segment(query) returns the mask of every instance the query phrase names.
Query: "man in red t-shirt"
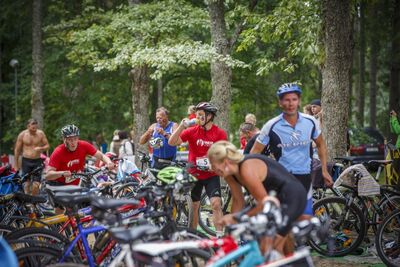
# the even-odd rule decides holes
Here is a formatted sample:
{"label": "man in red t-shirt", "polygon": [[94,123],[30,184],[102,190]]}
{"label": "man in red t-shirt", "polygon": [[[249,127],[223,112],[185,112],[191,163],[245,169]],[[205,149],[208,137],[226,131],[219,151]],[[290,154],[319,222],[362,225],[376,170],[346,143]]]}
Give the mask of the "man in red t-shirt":
{"label": "man in red t-shirt", "polygon": [[63,127],[61,131],[63,139],[63,144],[57,146],[50,157],[50,161],[45,176],[48,184],[57,186],[58,185],[79,185],[80,180],[72,178],[72,173],[75,172],[83,171],[87,154],[88,155],[93,156],[105,163],[108,168],[113,168],[114,166],[113,162],[106,156],[98,150],[91,144],[85,141],[79,140],[79,128],[71,124]]}
{"label": "man in red t-shirt", "polygon": [[192,190],[191,195],[193,202],[194,215],[192,228],[196,229],[198,221],[198,211],[200,204],[201,194],[204,187],[210,200],[213,212],[213,220],[217,231],[221,231],[223,226],[219,223],[222,218],[221,200],[220,177],[209,169],[207,154],[208,150],[213,143],[222,140],[227,140],[227,135],[225,131],[216,126],[213,122],[215,116],[218,109],[208,102],[201,102],[196,107],[196,116],[199,120],[199,125],[194,126],[187,129],[186,123],[187,119],[182,120],[179,126],[172,134],[169,139],[168,143],[173,146],[179,145],[183,142],[188,142],[189,149],[188,162],[197,167],[191,169],[190,173],[194,175],[198,180]]}

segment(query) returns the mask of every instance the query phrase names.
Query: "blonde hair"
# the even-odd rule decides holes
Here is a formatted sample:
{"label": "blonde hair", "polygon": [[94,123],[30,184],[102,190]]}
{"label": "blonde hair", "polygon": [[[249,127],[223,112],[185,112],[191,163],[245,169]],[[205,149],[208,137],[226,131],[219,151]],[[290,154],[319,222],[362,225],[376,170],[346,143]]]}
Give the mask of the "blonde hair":
{"label": "blonde hair", "polygon": [[256,125],[257,119],[256,121],[256,116],[254,114],[250,113],[248,113],[245,117],[245,121],[246,123],[250,123],[254,125]]}
{"label": "blonde hair", "polygon": [[231,143],[227,141],[218,141],[212,145],[208,151],[207,155],[210,160],[214,160],[218,162],[222,162],[223,160],[227,159],[236,163],[238,163],[243,160],[244,157],[242,153]]}
{"label": "blonde hair", "polygon": [[188,108],[188,114],[192,114],[195,113],[196,109],[195,111],[195,105],[190,105]]}

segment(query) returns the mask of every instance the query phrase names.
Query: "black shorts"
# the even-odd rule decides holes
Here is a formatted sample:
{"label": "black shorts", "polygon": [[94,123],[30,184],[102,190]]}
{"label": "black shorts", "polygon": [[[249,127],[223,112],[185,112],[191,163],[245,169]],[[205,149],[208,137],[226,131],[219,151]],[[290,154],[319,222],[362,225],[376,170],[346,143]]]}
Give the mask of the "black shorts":
{"label": "black shorts", "polygon": [[294,222],[302,215],[307,203],[307,192],[303,187],[290,185],[289,184],[282,187],[277,197],[281,204],[282,214],[288,216],[288,225],[278,231],[279,235],[285,236],[291,229]]}
{"label": "black shorts", "polygon": [[210,200],[213,197],[221,197],[221,193],[220,178],[219,176],[213,176],[211,177],[206,179],[197,181],[191,192],[191,197],[194,202],[200,201],[201,200],[201,196],[203,189],[203,187],[205,187],[206,193]]}
{"label": "black shorts", "polygon": [[[21,166],[22,171],[22,175],[26,174],[32,171],[43,164],[43,160],[41,158],[35,159],[31,159],[22,157],[22,162]],[[31,179],[30,180],[34,182],[41,182],[41,173],[37,173],[30,176]]]}

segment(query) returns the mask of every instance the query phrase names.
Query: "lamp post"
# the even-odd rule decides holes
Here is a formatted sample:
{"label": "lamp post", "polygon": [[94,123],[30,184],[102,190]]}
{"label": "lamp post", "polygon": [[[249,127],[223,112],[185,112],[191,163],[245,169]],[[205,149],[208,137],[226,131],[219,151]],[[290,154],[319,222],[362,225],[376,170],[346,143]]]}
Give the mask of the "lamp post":
{"label": "lamp post", "polygon": [[14,70],[14,74],[15,92],[15,117],[17,121],[18,113],[18,79],[18,69],[19,63],[17,59],[11,59],[11,60],[9,63],[9,64]]}

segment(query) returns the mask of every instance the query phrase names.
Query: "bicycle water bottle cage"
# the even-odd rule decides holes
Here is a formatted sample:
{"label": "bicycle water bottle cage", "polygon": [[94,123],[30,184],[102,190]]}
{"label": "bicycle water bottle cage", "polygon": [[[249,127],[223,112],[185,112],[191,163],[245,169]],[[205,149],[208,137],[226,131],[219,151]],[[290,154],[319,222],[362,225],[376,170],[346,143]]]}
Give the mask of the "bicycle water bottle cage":
{"label": "bicycle water bottle cage", "polygon": [[159,137],[155,138],[150,139],[149,143],[152,148],[159,148],[163,146],[163,140]]}

